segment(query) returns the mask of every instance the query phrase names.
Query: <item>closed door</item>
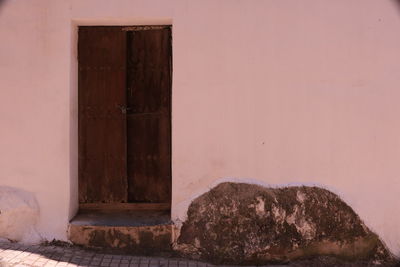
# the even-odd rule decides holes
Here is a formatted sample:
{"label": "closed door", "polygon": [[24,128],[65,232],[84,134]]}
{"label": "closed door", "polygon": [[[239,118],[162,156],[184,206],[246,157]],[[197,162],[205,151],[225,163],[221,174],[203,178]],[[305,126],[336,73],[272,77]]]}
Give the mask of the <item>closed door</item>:
{"label": "closed door", "polygon": [[78,56],[79,68],[79,203],[102,203],[145,202],[170,203],[171,194],[171,27],[121,27],[79,27]]}

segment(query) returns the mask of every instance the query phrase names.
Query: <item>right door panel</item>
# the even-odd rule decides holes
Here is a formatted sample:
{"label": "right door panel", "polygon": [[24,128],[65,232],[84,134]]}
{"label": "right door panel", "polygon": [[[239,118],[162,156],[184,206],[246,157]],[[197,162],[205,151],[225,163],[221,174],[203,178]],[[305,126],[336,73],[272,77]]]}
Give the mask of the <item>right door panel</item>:
{"label": "right door panel", "polygon": [[170,203],[171,197],[171,71],[171,28],[151,30],[128,31],[127,36],[127,138],[128,142],[127,146],[128,196],[128,202],[139,202]]}

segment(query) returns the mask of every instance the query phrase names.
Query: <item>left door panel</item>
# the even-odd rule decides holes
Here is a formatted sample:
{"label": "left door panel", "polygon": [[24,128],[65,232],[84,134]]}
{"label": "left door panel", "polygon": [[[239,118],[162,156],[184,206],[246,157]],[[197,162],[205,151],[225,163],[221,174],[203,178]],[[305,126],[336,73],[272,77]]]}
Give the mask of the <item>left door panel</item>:
{"label": "left door panel", "polygon": [[79,123],[78,127],[79,143],[79,203],[116,203],[127,202],[127,165],[126,114],[124,108],[126,104],[126,32],[121,31],[120,27],[106,27],[79,27],[78,42],[78,61],[79,66],[78,81]]}

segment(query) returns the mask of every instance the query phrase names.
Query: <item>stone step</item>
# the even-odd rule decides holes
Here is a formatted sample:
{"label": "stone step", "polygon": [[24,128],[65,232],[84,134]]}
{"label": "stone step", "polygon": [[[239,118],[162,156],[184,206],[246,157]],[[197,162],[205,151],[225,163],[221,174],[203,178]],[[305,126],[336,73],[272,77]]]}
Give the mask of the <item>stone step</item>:
{"label": "stone step", "polygon": [[68,236],[70,241],[75,244],[91,248],[101,248],[126,250],[135,253],[140,253],[148,255],[163,252],[167,252],[171,250],[173,224],[170,219],[169,211],[143,210],[121,210],[111,211],[85,210],[77,214],[71,221],[69,225]]}

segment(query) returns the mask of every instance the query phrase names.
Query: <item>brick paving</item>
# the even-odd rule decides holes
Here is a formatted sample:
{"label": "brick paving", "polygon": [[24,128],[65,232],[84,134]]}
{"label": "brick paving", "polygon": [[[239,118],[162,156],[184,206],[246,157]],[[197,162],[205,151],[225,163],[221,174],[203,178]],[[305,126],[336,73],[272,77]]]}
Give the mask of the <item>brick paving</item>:
{"label": "brick paving", "polygon": [[33,245],[29,246],[16,243],[0,242],[0,267],[20,267],[33,266],[58,267],[97,266],[104,267],[108,266],[113,267],[129,267],[133,266],[138,267],[213,267],[213,265],[202,262],[191,261],[184,259],[136,256],[128,255],[106,254],[99,252],[81,249],[76,247],[62,246]]}
{"label": "brick paving", "polygon": [[[0,242],[0,267],[24,267],[28,266],[47,267],[87,267],[91,266],[104,267],[163,267],[212,267],[217,266],[208,263],[184,259],[173,258],[151,257],[128,255],[121,255],[87,250],[78,247],[70,246],[36,245],[29,246],[16,243]],[[287,265],[289,267],[321,267],[330,266],[341,267],[345,266],[350,267],[356,267],[377,266],[373,264],[364,262],[352,263],[348,263],[333,261],[332,263],[332,258],[324,259],[316,260],[308,260],[300,262],[293,262]],[[400,267],[400,262],[394,262],[390,264],[378,265],[379,266],[393,266]],[[269,265],[263,267],[278,267],[283,265]],[[229,265],[223,265],[226,267]]]}

